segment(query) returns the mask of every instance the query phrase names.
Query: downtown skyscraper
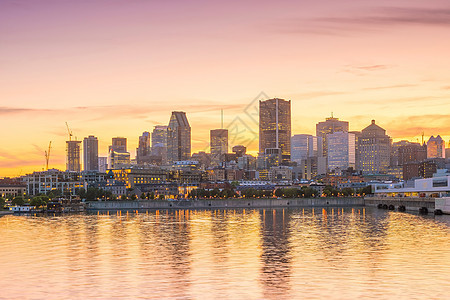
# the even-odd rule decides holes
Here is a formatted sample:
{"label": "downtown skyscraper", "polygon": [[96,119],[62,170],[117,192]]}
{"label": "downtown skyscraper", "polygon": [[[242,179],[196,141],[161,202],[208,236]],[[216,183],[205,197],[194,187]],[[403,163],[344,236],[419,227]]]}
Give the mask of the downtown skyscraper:
{"label": "downtown skyscraper", "polygon": [[167,154],[168,162],[171,163],[182,160],[186,160],[190,159],[191,155],[191,129],[185,112],[178,111],[174,111],[171,116],[168,127],[167,132]]}
{"label": "downtown skyscraper", "polygon": [[210,131],[210,145],[211,159],[211,163],[215,166],[219,166],[223,160],[226,153],[228,153],[228,130],[226,129],[216,129]]}
{"label": "downtown skyscraper", "polygon": [[99,169],[98,158],[98,141],[97,137],[93,136],[90,136],[83,139],[83,170],[88,171],[98,171]]}
{"label": "downtown skyscraper", "polygon": [[322,138],[323,148],[323,155],[324,157],[328,157],[328,144],[327,135],[330,134],[337,132],[348,132],[349,130],[349,123],[346,121],[341,121],[337,118],[331,117],[326,119],[324,122],[320,122],[316,124],[316,136]]}
{"label": "downtown skyscraper", "polygon": [[358,156],[359,162],[357,163],[360,170],[365,174],[376,174],[385,173],[390,165],[391,143],[391,138],[386,134],[386,130],[375,124],[375,120],[372,120],[371,124],[362,130],[358,142]]}
{"label": "downtown skyscraper", "polygon": [[[287,164],[290,162],[291,146],[291,100],[287,101],[282,99],[275,98],[259,102],[259,151],[260,155],[264,155],[267,161],[268,157],[272,164]],[[278,159],[274,157],[278,155]]]}
{"label": "downtown skyscraper", "polygon": [[71,171],[80,172],[81,170],[81,159],[80,155],[81,147],[81,141],[73,141],[69,140],[71,141],[66,141],[66,169],[67,171]]}

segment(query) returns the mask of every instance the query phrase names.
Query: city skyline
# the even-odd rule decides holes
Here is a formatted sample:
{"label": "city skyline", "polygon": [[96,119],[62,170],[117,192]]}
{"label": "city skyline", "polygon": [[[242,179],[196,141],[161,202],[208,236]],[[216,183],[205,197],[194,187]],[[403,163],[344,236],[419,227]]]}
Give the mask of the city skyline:
{"label": "city skyline", "polygon": [[[44,151],[52,140],[50,167],[65,169],[66,120],[79,141],[92,134],[99,138],[99,156],[105,156],[112,137],[127,136],[132,158],[138,145],[138,137],[158,124],[166,125],[171,110],[182,110],[188,114],[192,132],[192,153],[209,149],[209,129],[220,128],[220,110],[224,108],[224,125],[231,124],[236,116],[245,116],[245,110],[259,92],[264,91],[270,98],[292,99],[292,134],[315,134],[314,125],[334,113],[337,118],[350,122],[350,131],[361,130],[374,118],[395,141],[405,139],[415,142],[425,133],[425,139],[439,134],[447,144],[450,139],[449,113],[450,43],[446,37],[448,29],[448,4],[438,0],[425,3],[418,1],[380,1],[376,4],[327,1],[235,2],[210,4],[203,1],[167,3],[153,3],[141,1],[97,1],[91,4],[77,1],[40,1],[29,3],[22,1],[5,1],[0,4],[0,41],[7,46],[0,49],[2,59],[0,115],[4,124],[0,136],[0,176],[15,176],[42,169],[45,162]],[[248,144],[248,153],[257,154],[258,141]],[[257,133],[258,125],[247,120],[247,124]],[[94,12],[103,11],[101,18]]]}

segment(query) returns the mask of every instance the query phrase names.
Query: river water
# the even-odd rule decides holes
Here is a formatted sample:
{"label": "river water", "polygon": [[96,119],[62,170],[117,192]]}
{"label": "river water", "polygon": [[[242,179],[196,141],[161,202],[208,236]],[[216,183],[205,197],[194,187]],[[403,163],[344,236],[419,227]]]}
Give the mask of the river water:
{"label": "river water", "polygon": [[350,299],[360,298],[375,299],[448,299],[450,288],[450,216],[424,216],[366,208],[329,208],[325,209],[308,209],[224,210],[112,212],[57,216],[5,216],[0,218],[0,299],[105,299],[121,298],[132,299],[166,298],[186,299]]}

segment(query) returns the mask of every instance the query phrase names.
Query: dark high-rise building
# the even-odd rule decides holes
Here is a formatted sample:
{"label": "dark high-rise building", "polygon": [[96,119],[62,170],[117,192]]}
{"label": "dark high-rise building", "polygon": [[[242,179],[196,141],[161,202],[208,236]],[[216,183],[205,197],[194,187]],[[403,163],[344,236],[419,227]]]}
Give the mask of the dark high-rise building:
{"label": "dark high-rise building", "polygon": [[386,173],[390,163],[391,140],[384,129],[375,124],[375,120],[372,120],[372,123],[361,131],[361,134],[358,140],[359,163],[357,164],[362,172],[368,174],[373,174]]}
{"label": "dark high-rise building", "polygon": [[245,146],[241,145],[237,145],[232,148],[232,152],[236,153],[237,158],[238,157],[241,157],[245,155],[246,154],[246,150],[247,150]]}
{"label": "dark high-rise building", "polygon": [[66,141],[66,159],[67,157],[66,164],[66,170],[69,171],[73,171],[80,172],[81,170],[81,164],[80,149],[81,141]]}
{"label": "dark high-rise building", "polygon": [[404,164],[403,167],[403,178],[404,180],[408,180],[416,178],[429,178],[433,177],[433,174],[437,172],[437,166],[436,162],[428,160],[420,162],[409,162]]}
{"label": "dark high-rise building", "polygon": [[143,132],[143,133],[139,138],[138,148],[136,150],[136,158],[137,164],[141,164],[150,163],[151,148],[150,143],[150,133],[148,132]]}
{"label": "dark high-rise building", "polygon": [[443,139],[442,139],[439,134],[437,137],[431,136],[427,143],[427,157],[430,158],[445,158],[445,143]]}
{"label": "dark high-rise building", "polygon": [[401,166],[407,163],[412,162],[419,162],[423,161],[427,159],[427,149],[426,145],[423,145],[423,146],[418,143],[411,143],[408,145],[400,146],[398,149],[398,165]]}
{"label": "dark high-rise building", "polygon": [[341,121],[337,118],[331,117],[326,119],[324,122],[320,122],[316,124],[316,136],[322,138],[323,148],[323,156],[326,157],[328,156],[328,146],[327,135],[330,134],[337,132],[348,132],[349,130],[349,123],[346,121]]}
{"label": "dark high-rise building", "polygon": [[222,160],[223,162],[224,155],[228,153],[228,130],[226,129],[216,129],[210,131],[210,146],[211,160],[212,164],[216,166],[221,165]]}
{"label": "dark high-rise building", "polygon": [[82,168],[86,171],[98,171],[99,169],[98,158],[98,141],[97,137],[93,136],[90,136],[83,139],[83,158],[84,168]]}
{"label": "dark high-rise building", "polygon": [[127,138],[121,137],[114,137],[116,138],[112,138],[112,145],[110,146],[110,150],[111,149],[118,152],[127,152]]}
{"label": "dark high-rise building", "polygon": [[174,111],[171,116],[168,127],[167,134],[167,143],[168,147],[167,152],[168,161],[171,163],[175,161],[186,160],[190,159],[191,153],[191,129],[185,112]]}
{"label": "dark high-rise building", "polygon": [[[261,155],[267,153],[266,149],[281,149],[278,151],[281,156],[281,164],[286,164],[290,162],[291,146],[291,101],[276,98],[264,101],[260,101],[259,122],[259,152]],[[273,156],[274,150],[268,150]]]}

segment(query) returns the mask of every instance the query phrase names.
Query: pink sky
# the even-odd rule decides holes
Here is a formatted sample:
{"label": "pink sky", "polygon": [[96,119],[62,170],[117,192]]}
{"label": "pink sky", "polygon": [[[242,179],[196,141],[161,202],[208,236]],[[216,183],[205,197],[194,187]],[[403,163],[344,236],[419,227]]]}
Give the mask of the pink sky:
{"label": "pink sky", "polygon": [[[2,122],[0,152],[0,176],[14,176],[41,169],[44,165],[44,151],[50,140],[54,145],[50,166],[64,169],[64,149],[67,136],[65,121],[69,123],[79,140],[92,133],[100,139],[100,154],[105,155],[112,136],[126,136],[133,153],[142,131],[151,131],[154,125],[167,124],[172,110],[185,110],[192,127],[193,151],[208,149],[209,130],[220,126],[220,108],[224,109],[226,126],[238,117],[251,129],[257,131],[257,127],[245,112],[245,108],[262,90],[270,97],[292,99],[293,133],[314,133],[315,124],[331,114],[350,122],[350,130],[361,130],[374,118],[395,140],[404,139],[417,140],[424,131],[425,137],[440,134],[447,142],[450,138],[449,114],[450,110],[450,4],[446,1],[319,1],[176,1],[105,0],[101,1],[59,0],[11,1],[0,1],[0,118]],[[257,151],[257,142],[248,144],[251,151]]]}

